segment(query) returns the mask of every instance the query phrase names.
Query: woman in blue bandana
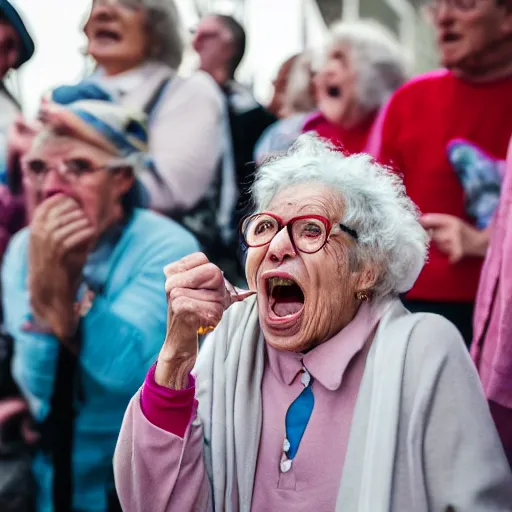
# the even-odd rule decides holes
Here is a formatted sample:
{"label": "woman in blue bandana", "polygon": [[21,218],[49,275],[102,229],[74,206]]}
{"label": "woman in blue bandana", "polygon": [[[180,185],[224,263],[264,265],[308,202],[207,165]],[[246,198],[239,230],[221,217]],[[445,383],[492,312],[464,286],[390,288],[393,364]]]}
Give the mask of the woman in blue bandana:
{"label": "woman in blue bandana", "polygon": [[27,199],[37,204],[29,226],[14,237],[6,254],[3,270],[3,304],[7,329],[14,339],[13,375],[27,400],[40,432],[40,446],[33,465],[37,487],[37,510],[41,512],[62,511],[104,512],[118,508],[113,487],[111,462],[124,410],[147,370],[154,361],[165,334],[166,298],[162,290],[164,265],[197,250],[199,246],[193,236],[173,221],[140,208],[147,196],[137,177],[146,165],[147,137],[144,114],[133,114],[117,104],[94,100],[82,100],[65,106],[49,103],[45,104],[41,115],[43,126],[22,162]]}

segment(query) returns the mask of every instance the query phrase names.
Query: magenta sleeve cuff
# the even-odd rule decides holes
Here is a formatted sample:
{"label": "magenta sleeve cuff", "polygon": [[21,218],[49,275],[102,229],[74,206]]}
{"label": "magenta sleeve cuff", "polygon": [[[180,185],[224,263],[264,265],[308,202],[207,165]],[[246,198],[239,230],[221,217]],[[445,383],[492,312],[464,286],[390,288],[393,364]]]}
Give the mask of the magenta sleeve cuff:
{"label": "magenta sleeve cuff", "polygon": [[189,387],[183,390],[173,390],[157,384],[154,377],[156,364],[151,367],[147,374],[141,395],[141,406],[143,413],[148,420],[156,426],[183,439],[187,429],[192,420],[193,415],[196,408],[195,393],[195,380],[193,376],[189,374]]}

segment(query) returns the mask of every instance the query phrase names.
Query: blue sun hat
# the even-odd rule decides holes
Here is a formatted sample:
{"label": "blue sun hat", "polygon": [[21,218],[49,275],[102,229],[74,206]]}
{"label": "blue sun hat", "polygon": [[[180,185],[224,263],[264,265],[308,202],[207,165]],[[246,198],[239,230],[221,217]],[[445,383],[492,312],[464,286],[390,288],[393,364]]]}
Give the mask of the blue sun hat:
{"label": "blue sun hat", "polygon": [[33,40],[28,31],[22,19],[17,11],[11,3],[7,0],[0,0],[0,21],[5,21],[13,27],[21,38],[21,46],[19,59],[15,66],[16,70],[18,68],[30,59],[34,55],[35,47]]}
{"label": "blue sun hat", "polygon": [[128,201],[131,207],[149,207],[149,195],[143,185],[138,179],[137,174],[144,171],[155,172],[153,164],[148,154],[148,142],[147,117],[144,113],[136,111],[124,106],[101,99],[80,99],[67,104],[60,104],[53,101],[46,102],[42,105],[40,116],[43,124],[55,127],[58,131],[98,148],[112,155],[113,159],[121,159],[132,166],[135,173],[135,184],[125,198],[125,205]]}

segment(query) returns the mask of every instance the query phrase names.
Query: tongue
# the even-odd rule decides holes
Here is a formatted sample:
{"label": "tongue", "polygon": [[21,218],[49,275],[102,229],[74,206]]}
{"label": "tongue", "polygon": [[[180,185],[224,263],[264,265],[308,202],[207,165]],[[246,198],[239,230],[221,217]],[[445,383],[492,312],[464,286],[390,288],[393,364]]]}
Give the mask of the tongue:
{"label": "tongue", "polygon": [[279,317],[283,317],[297,313],[303,307],[303,303],[299,301],[287,300],[279,300],[274,303],[272,308],[273,312]]}

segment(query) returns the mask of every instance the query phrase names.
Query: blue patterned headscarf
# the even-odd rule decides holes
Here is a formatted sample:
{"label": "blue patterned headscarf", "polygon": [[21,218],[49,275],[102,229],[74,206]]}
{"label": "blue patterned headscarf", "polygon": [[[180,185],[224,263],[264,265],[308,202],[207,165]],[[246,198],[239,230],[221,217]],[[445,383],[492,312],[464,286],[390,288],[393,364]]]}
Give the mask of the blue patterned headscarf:
{"label": "blue patterned headscarf", "polygon": [[[143,113],[118,104],[113,102],[111,96],[104,90],[97,85],[89,82],[83,82],[75,86],[63,86],[54,90],[48,103],[44,104],[42,111],[43,120],[48,124],[54,124],[65,128],[71,136],[84,141],[111,154],[116,158],[121,158],[131,162],[135,171],[148,170],[153,172],[153,164],[148,154],[148,141],[147,116]],[[128,194],[132,206],[149,206],[149,197],[147,192],[136,176],[134,186]]]}

